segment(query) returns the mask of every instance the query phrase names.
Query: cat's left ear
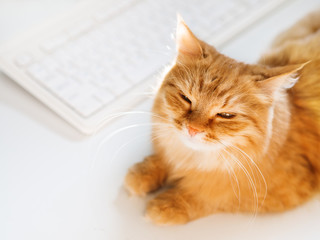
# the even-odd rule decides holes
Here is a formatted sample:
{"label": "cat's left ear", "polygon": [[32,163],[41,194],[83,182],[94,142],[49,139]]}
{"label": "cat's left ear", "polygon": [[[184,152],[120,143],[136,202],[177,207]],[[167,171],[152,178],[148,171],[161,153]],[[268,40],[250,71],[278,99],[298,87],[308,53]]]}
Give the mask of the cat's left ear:
{"label": "cat's left ear", "polygon": [[270,69],[270,73],[271,77],[265,79],[257,82],[260,87],[268,94],[273,94],[278,91],[282,89],[289,89],[293,87],[295,85],[299,78],[300,73],[299,75],[300,70],[302,70],[305,65],[309,63],[310,62],[306,62],[306,63],[281,67],[275,67],[277,68]]}
{"label": "cat's left ear", "polygon": [[176,47],[179,55],[182,55],[190,57],[200,57],[203,55],[203,51],[200,42],[197,38],[191,31],[182,18],[178,13],[177,17],[177,21],[176,40]]}

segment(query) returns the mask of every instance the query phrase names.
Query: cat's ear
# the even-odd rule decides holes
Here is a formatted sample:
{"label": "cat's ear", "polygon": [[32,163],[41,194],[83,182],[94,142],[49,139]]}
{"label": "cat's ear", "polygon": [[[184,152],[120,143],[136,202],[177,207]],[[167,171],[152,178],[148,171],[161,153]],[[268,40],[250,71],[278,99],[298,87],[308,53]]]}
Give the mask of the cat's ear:
{"label": "cat's ear", "polygon": [[258,85],[262,88],[264,92],[271,95],[278,91],[282,89],[289,89],[293,87],[295,85],[299,78],[299,73],[302,68],[307,64],[310,62],[307,62],[303,64],[292,65],[270,69],[270,73],[271,77],[269,77],[263,80],[257,81]]}
{"label": "cat's ear", "polygon": [[186,24],[180,15],[178,13],[177,17],[177,21],[176,40],[176,47],[179,55],[183,55],[191,57],[200,57],[203,55],[203,51],[199,41]]}

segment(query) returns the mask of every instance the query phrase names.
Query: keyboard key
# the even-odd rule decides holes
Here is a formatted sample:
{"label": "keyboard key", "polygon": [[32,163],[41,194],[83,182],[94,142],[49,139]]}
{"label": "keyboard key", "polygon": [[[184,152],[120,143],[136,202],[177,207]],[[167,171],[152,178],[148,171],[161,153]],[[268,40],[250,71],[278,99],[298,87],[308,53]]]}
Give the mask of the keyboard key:
{"label": "keyboard key", "polygon": [[77,83],[73,82],[67,82],[69,83],[64,82],[62,85],[61,82],[59,86],[57,83],[55,88],[51,86],[50,89],[53,90],[54,90],[55,94],[63,100],[68,104],[70,102],[80,94],[78,92],[79,86]]}
{"label": "keyboard key", "polygon": [[101,76],[101,77],[95,79],[94,82],[99,86],[103,88],[106,88],[116,95],[119,95],[123,93],[132,87],[132,84],[131,84],[127,81],[123,79],[124,77],[121,73],[117,73],[115,74],[109,74],[104,76],[106,77]]}
{"label": "keyboard key", "polygon": [[49,52],[51,52],[56,49],[60,46],[67,42],[68,39],[66,35],[59,35],[57,36],[56,36],[43,42],[42,43],[40,46],[42,50]]}
{"label": "keyboard key", "polygon": [[75,24],[73,27],[69,28],[66,32],[70,38],[74,38],[93,28],[94,24],[94,21],[90,19],[86,19],[88,20],[83,20]]}
{"label": "keyboard key", "polygon": [[33,56],[31,54],[27,53],[22,53],[24,54],[17,55],[15,59],[15,62],[17,66],[22,67],[26,66],[32,62],[33,60]]}
{"label": "keyboard key", "polygon": [[94,93],[93,92],[93,96],[94,96],[100,101],[104,104],[111,102],[111,101],[115,99],[114,94],[113,94],[109,91],[105,89],[99,88],[98,87]]}
{"label": "keyboard key", "polygon": [[47,85],[47,87],[55,93],[59,95],[63,92],[66,91],[76,91],[79,85],[76,81],[71,78],[67,76],[61,75],[56,75],[48,80],[45,84]]}
{"label": "keyboard key", "polygon": [[76,97],[72,99],[70,103],[73,108],[75,108],[75,110],[85,117],[87,117],[91,115],[100,108],[101,108],[103,104],[98,100],[93,97],[87,97],[85,98],[80,96],[76,96]]}
{"label": "keyboard key", "polygon": [[50,73],[46,70],[44,66],[38,63],[35,63],[31,65],[27,68],[27,71],[32,77],[38,81],[42,82],[43,81],[49,77],[50,77]]}
{"label": "keyboard key", "polygon": [[48,55],[42,59],[41,62],[41,63],[45,69],[46,69],[50,72],[56,72],[59,67],[59,62],[58,62],[54,59],[53,59],[51,55]]}

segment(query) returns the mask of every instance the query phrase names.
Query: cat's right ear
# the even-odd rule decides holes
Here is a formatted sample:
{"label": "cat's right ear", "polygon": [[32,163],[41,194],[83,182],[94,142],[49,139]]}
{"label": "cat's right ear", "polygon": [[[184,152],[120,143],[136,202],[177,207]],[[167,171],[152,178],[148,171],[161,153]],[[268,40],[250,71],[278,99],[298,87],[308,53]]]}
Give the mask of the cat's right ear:
{"label": "cat's right ear", "polygon": [[270,69],[270,73],[268,73],[272,76],[264,80],[256,82],[258,83],[258,84],[264,92],[270,95],[274,94],[276,92],[281,89],[287,89],[291,88],[295,85],[299,78],[299,71],[306,65],[312,61],[308,61],[308,62],[302,64],[290,65],[279,67],[277,67]]}
{"label": "cat's right ear", "polygon": [[177,17],[177,21],[176,40],[176,47],[178,52],[178,56],[196,57],[200,57],[203,55],[203,51],[199,41],[186,24],[180,15],[178,13]]}

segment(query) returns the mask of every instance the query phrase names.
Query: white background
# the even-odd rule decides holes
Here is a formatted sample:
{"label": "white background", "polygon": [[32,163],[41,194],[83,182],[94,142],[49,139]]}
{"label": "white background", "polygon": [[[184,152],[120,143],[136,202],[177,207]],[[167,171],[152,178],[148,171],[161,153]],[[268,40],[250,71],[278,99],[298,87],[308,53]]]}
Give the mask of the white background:
{"label": "white background", "polygon": [[[149,114],[131,114],[111,123],[98,134],[90,137],[83,136],[7,77],[0,73],[0,239],[5,240],[39,239],[43,240],[56,239],[63,240],[80,239],[109,239],[114,240],[133,239],[137,240],[164,239],[168,240],[191,239],[320,239],[320,201],[319,197],[296,209],[282,214],[273,214],[251,218],[253,216],[224,214],[214,215],[193,222],[183,226],[165,227],[157,227],[145,221],[143,215],[146,199],[129,198],[122,186],[123,179],[129,166],[151,153]],[[320,2],[316,0],[295,0],[290,2],[285,8],[281,8],[273,13],[272,17],[259,22],[220,49],[224,53],[241,61],[254,62],[279,32],[289,26],[316,6],[320,7]],[[0,43],[44,19],[71,7],[78,0],[0,0]],[[151,98],[133,110],[149,111],[152,104]],[[140,124],[140,126],[121,131],[122,128]]]}

